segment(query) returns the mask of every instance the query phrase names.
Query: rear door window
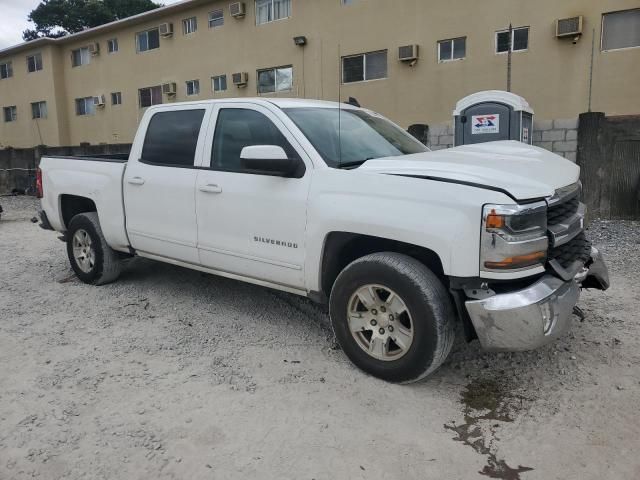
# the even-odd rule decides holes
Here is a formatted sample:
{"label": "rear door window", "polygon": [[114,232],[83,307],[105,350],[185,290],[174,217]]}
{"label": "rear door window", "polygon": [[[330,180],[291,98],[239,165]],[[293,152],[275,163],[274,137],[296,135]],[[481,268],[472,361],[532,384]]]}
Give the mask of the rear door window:
{"label": "rear door window", "polygon": [[162,112],[154,114],[148,126],[143,146],[141,162],[157,165],[179,167],[189,167],[194,166],[194,159],[198,140],[205,111],[204,109],[196,109],[192,110],[182,110]]}

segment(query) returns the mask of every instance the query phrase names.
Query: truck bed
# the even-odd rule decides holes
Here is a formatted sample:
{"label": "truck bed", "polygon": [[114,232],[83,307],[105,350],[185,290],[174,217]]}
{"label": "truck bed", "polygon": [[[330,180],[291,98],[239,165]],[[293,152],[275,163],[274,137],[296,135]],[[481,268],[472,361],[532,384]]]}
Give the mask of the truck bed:
{"label": "truck bed", "polygon": [[127,251],[129,244],[125,229],[125,219],[122,192],[122,180],[126,165],[126,155],[114,155],[80,156],[43,156],[40,162],[43,188],[42,206],[53,228],[59,231],[66,231],[69,220],[69,209],[65,206],[73,202],[73,197],[83,197],[92,200],[100,216],[100,224],[106,240],[116,250]]}

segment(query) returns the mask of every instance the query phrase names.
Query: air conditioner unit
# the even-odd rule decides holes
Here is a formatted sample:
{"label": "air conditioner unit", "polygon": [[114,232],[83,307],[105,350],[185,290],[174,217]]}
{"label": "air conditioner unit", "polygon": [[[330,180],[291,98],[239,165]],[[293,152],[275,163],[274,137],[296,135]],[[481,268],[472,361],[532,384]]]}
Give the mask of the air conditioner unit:
{"label": "air conditioner unit", "polygon": [[399,47],[399,60],[405,62],[417,60],[419,57],[419,45],[407,45]]}
{"label": "air conditioner unit", "polygon": [[162,93],[166,95],[176,95],[176,85],[175,81],[170,83],[166,83],[162,85]]}
{"label": "air conditioner unit", "polygon": [[97,41],[96,43],[92,43],[88,45],[88,49],[89,53],[93,56],[97,56],[100,52],[100,45]]}
{"label": "air conditioner unit", "polygon": [[173,35],[173,24],[171,23],[164,23],[159,25],[159,34],[164,37],[169,37]]}
{"label": "air conditioner unit", "polygon": [[234,84],[239,87],[243,87],[247,85],[248,81],[248,73],[246,72],[242,72],[240,73],[233,73],[232,75],[232,79]]}
{"label": "air conditioner unit", "polygon": [[99,107],[104,107],[105,105],[105,97],[104,95],[100,95],[98,96],[94,96],[93,99],[94,106]]}
{"label": "air conditioner unit", "polygon": [[570,37],[574,37],[578,36],[582,34],[583,26],[583,15],[573,17],[560,19],[556,20],[556,38]]}
{"label": "air conditioner unit", "polygon": [[230,15],[235,18],[243,18],[246,14],[246,6],[244,2],[236,2],[229,5]]}

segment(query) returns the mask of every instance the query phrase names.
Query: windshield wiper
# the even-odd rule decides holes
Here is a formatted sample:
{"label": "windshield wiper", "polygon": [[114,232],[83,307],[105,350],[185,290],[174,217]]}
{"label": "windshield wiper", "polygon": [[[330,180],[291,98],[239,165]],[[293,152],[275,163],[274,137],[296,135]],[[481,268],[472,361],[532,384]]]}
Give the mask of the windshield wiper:
{"label": "windshield wiper", "polygon": [[363,160],[354,161],[342,163],[338,164],[337,168],[342,169],[351,169],[356,168],[360,166],[369,160],[375,159],[373,158],[375,157],[371,157]]}

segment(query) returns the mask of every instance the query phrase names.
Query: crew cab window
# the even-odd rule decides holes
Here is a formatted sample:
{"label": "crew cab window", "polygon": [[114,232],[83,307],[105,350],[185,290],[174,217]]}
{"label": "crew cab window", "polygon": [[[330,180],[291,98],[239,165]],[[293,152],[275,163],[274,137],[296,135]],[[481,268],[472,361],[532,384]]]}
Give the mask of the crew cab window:
{"label": "crew cab window", "polygon": [[205,110],[201,109],[195,110],[188,110],[171,111],[155,113],[152,118],[147,129],[143,147],[141,160],[145,163],[168,166],[181,167],[194,165],[194,158],[198,139]]}
{"label": "crew cab window", "polygon": [[281,146],[290,158],[296,158],[297,154],[281,132],[265,115],[256,111],[247,109],[222,109],[219,113],[214,136],[212,152],[211,167],[215,169],[230,171],[243,172],[240,157],[242,149],[247,146],[262,145],[270,145]]}

